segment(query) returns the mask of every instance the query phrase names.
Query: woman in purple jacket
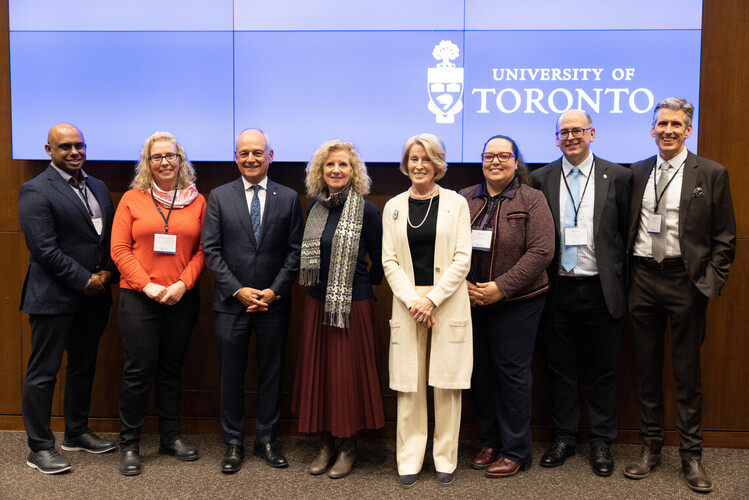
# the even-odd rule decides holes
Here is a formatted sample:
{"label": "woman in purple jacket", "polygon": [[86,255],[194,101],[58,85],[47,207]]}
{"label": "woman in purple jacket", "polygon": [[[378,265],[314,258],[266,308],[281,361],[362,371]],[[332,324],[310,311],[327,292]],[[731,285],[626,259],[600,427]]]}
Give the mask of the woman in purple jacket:
{"label": "woman in purple jacket", "polygon": [[475,405],[475,415],[482,447],[471,465],[477,469],[485,469],[486,476],[491,478],[508,476],[528,467],[531,462],[531,392],[532,384],[531,361],[537,330],[549,285],[546,269],[554,253],[554,222],[543,193],[530,187],[530,179],[515,142],[509,137],[498,135],[487,140],[481,157],[485,181],[460,192],[468,201],[471,220],[473,249],[468,287],[472,308],[474,360],[474,369],[471,383]]}

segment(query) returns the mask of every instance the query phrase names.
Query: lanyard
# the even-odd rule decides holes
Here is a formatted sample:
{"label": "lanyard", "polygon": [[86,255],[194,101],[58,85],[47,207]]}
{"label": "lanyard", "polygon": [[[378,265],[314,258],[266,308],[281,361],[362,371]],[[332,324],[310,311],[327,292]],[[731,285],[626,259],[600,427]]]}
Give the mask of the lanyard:
{"label": "lanyard", "polygon": [[157,202],[153,194],[153,189],[151,189],[150,193],[153,201],[159,213],[164,221],[165,225],[165,233],[168,233],[168,221],[172,211],[178,190],[175,189],[173,200],[168,213],[165,218],[161,208]]}
{"label": "lanyard", "polygon": [[75,186],[79,191],[89,214],[91,218],[95,218],[93,213],[87,197],[86,181],[84,177],[81,181],[76,181]]}
{"label": "lanyard", "polygon": [[[653,180],[654,190],[655,204],[654,213],[658,213],[658,207],[659,203],[663,198],[663,196],[667,189],[678,173],[685,164],[686,159],[681,165],[675,172],[673,176],[670,178],[659,196],[657,192],[656,172],[656,165],[653,166]],[[663,175],[663,172],[660,174]]]}
{"label": "lanyard", "polygon": [[578,202],[577,206],[575,208],[574,202],[574,198],[570,188],[563,171],[562,172],[562,178],[567,189],[569,195],[573,203],[573,208],[575,215],[574,220],[574,224],[576,228],[577,226],[578,214],[586,191],[589,183],[590,179],[594,173],[595,160],[594,158],[591,167],[589,171],[583,191]]}

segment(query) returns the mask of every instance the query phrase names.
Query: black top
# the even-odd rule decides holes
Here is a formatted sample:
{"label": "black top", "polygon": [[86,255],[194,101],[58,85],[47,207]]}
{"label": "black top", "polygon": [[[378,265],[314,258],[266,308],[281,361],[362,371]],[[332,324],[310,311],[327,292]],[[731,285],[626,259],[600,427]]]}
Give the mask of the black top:
{"label": "black top", "polygon": [[[381,253],[382,235],[382,224],[379,212],[372,202],[365,200],[362,230],[359,242],[359,249],[353,284],[352,301],[368,299],[373,296],[372,286],[381,284],[383,277],[383,273]],[[316,300],[324,301],[326,293],[330,263],[332,241],[345,204],[341,204],[330,209],[326,224],[321,237],[321,256],[320,283],[316,285],[307,287],[307,293]],[[367,253],[372,263],[371,268],[367,269],[368,265],[366,258]],[[308,214],[315,202],[314,200],[308,207]]]}
{"label": "black top", "polygon": [[434,258],[439,196],[435,196],[432,200],[430,209],[430,200],[417,200],[409,197],[409,219],[412,225],[420,227],[415,229],[409,224],[407,228],[407,233],[414,273],[415,286],[432,286],[434,282]]}

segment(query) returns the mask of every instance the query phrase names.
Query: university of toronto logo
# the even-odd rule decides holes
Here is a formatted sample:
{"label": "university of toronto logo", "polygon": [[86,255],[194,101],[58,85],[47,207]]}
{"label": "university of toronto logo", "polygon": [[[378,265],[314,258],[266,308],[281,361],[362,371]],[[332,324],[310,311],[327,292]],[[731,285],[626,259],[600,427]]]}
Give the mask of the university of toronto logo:
{"label": "university of toronto logo", "polygon": [[454,123],[456,114],[462,110],[463,81],[464,69],[458,67],[449,61],[456,59],[459,55],[459,49],[457,45],[448,40],[443,40],[435,46],[432,55],[438,61],[442,61],[433,68],[428,68],[428,92],[430,99],[428,105],[428,109],[435,114],[437,123]]}

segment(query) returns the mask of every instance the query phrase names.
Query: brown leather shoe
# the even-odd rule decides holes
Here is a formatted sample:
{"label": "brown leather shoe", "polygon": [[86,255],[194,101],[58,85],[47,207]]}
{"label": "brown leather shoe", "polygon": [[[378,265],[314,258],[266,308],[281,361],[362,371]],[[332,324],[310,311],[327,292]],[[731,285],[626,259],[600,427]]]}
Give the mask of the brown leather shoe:
{"label": "brown leather shoe", "polygon": [[338,456],[334,464],[327,475],[332,479],[337,479],[342,478],[350,474],[356,458],[357,438],[355,437],[342,439],[339,447],[340,449]]}
{"label": "brown leather shoe", "polygon": [[529,462],[522,464],[514,462],[504,457],[500,457],[500,458],[486,467],[485,471],[485,475],[490,478],[497,478],[510,476],[515,474],[521,470],[526,470],[529,466]]}
{"label": "brown leather shoe", "polygon": [[688,487],[694,491],[699,492],[709,492],[713,490],[713,484],[706,472],[702,464],[700,459],[691,459],[689,460],[682,460],[682,471],[686,477]]}
{"label": "brown leather shoe", "polygon": [[473,469],[481,470],[485,469],[488,465],[494,462],[498,459],[498,450],[494,448],[486,447],[482,447],[478,454],[474,458],[471,465]]}
{"label": "brown leather shoe", "polygon": [[625,468],[624,473],[626,477],[633,479],[641,479],[646,477],[650,474],[651,470],[661,462],[661,457],[660,453],[655,453],[648,450],[643,450],[638,461],[628,464]]}
{"label": "brown leather shoe", "polygon": [[328,470],[335,455],[334,443],[331,434],[323,434],[320,439],[320,449],[317,456],[310,466],[309,471],[310,475],[320,475],[324,473]]}

